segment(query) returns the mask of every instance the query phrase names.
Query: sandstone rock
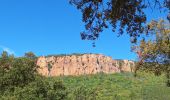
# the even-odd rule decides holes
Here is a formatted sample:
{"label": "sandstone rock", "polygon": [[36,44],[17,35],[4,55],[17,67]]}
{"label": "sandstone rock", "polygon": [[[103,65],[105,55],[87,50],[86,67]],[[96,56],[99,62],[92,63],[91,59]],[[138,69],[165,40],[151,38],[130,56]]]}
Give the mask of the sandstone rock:
{"label": "sandstone rock", "polygon": [[43,75],[44,76],[55,76],[72,75],[80,75],[91,74],[102,73],[100,72],[106,73],[110,73],[125,72],[129,72],[133,71],[134,62],[133,61],[123,60],[114,60],[110,57],[105,56],[101,54],[83,54],[81,55],[68,55],[57,57],[53,56],[49,57],[39,57],[37,61],[37,65],[41,68],[38,69],[39,74]]}

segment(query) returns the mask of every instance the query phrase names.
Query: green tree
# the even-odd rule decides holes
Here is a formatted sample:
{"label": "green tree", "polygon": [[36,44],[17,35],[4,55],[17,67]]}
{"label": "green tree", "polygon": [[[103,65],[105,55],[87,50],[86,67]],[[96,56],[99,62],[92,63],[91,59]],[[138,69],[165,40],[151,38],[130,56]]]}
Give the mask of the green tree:
{"label": "green tree", "polygon": [[51,70],[54,64],[51,60],[50,63],[49,61],[47,66],[48,70],[48,76],[50,76]]}
{"label": "green tree", "polygon": [[[8,58],[8,56],[4,58],[4,56],[3,56],[0,61],[0,63],[2,63],[1,67],[0,68],[2,73],[0,73],[0,92],[2,93],[7,90],[12,91],[14,91],[15,87],[23,87],[33,81],[34,81],[37,73],[36,71],[37,66],[34,60],[26,58],[13,58],[12,62],[10,56]],[[8,70],[5,70],[3,66],[5,65],[6,67],[7,65],[11,67],[8,68]],[[3,52],[2,54],[4,54]],[[4,62],[5,60],[5,64]]]}
{"label": "green tree", "polygon": [[65,100],[67,96],[67,92],[66,88],[61,81],[51,80],[46,80],[45,78],[41,77],[42,78],[38,78],[37,80],[22,88],[16,88],[18,89],[14,92],[13,96],[14,95],[17,100]]}
{"label": "green tree", "polygon": [[16,58],[13,57],[15,56],[9,55],[8,54],[8,53],[4,51],[0,57],[0,99],[5,100],[48,100],[64,100],[67,96],[67,92],[66,88],[61,81],[51,80],[46,78],[42,76],[39,76],[37,72],[37,66],[35,61],[36,60],[32,58],[35,56],[28,56]]}
{"label": "green tree", "polygon": [[[82,39],[92,40],[96,40],[99,36],[102,31],[110,25],[114,33],[116,29],[119,28],[119,30],[118,34],[121,35],[124,33],[124,28],[131,38],[131,42],[134,43],[144,30],[144,24],[146,21],[146,14],[144,13],[144,9],[146,8],[150,8],[154,7],[152,6],[153,4],[155,8],[156,7],[162,8],[166,8],[169,9],[169,10],[166,11],[170,11],[170,5],[170,0],[162,0],[164,1],[158,0],[69,0],[71,4],[75,6],[81,11],[82,15],[82,20],[85,24],[85,30],[87,31],[82,32],[81,35]],[[166,17],[170,20],[170,14]]]}
{"label": "green tree", "polygon": [[11,63],[12,63],[14,59],[14,55],[10,55],[5,51],[3,51],[0,57],[0,69],[6,71],[10,69],[11,65]]}
{"label": "green tree", "polygon": [[137,69],[135,70],[143,69],[145,70],[154,72],[156,75],[160,75],[162,72],[166,73],[167,79],[167,86],[170,86],[170,24],[169,22],[164,20],[159,20],[161,21],[152,21],[148,26],[147,34],[150,33],[151,37],[152,38],[144,40],[146,39],[141,40],[140,44],[139,45],[136,49],[137,52],[139,56],[139,61],[137,65]]}
{"label": "green tree", "polygon": [[36,55],[32,52],[28,52],[26,53],[25,53],[24,57],[30,58],[31,59],[35,59],[36,57]]}

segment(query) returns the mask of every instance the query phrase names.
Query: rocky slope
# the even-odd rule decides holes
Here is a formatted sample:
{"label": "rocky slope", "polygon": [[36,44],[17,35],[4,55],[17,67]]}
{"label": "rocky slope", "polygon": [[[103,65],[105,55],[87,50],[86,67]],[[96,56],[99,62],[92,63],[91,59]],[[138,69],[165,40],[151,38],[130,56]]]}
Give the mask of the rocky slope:
{"label": "rocky slope", "polygon": [[39,67],[38,71],[41,75],[48,76],[54,76],[71,75],[77,75],[92,74],[101,73],[99,72],[108,73],[114,73],[124,71],[130,72],[133,71],[134,62],[133,61],[123,60],[113,60],[111,57],[105,56],[101,54],[83,54],[79,55],[74,55],[56,56],[45,57],[43,56],[38,58],[37,64],[40,68]]}

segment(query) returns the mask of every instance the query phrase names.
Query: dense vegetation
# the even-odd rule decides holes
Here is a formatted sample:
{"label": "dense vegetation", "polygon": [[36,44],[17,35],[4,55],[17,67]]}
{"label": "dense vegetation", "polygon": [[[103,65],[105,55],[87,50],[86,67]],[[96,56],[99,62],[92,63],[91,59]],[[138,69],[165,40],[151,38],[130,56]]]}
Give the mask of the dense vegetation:
{"label": "dense vegetation", "polygon": [[0,60],[0,99],[5,100],[49,100],[62,100],[67,96],[66,87],[59,81],[46,81],[44,77],[40,76],[37,74],[37,70],[38,66],[36,64],[36,57],[32,52],[26,53],[24,57],[14,58],[14,56],[10,55],[8,55],[8,53],[4,51],[1,55]]}
{"label": "dense vegetation", "polygon": [[69,100],[169,100],[170,98],[170,88],[166,87],[165,82],[165,77],[164,75],[157,77],[152,74],[148,73],[140,73],[139,72],[138,77],[135,78],[132,73],[122,73],[106,75],[101,73],[101,74],[85,76],[71,77],[60,77],[56,78],[56,77],[48,79],[49,80],[61,80],[65,83],[64,84],[68,89],[68,96]]}
{"label": "dense vegetation", "polygon": [[140,42],[139,46],[136,46],[135,49],[138,55],[139,59],[139,61],[136,66],[136,70],[142,69],[143,70],[149,71],[155,73],[156,75],[160,75],[162,73],[166,73],[167,79],[167,86],[169,86],[170,88],[170,23],[167,21],[162,19],[158,21],[154,20],[150,23],[148,25],[148,29],[146,33],[147,34],[149,34],[150,38],[148,39],[142,39]]}
{"label": "dense vegetation", "polygon": [[16,58],[12,55],[8,55],[7,52],[3,52],[0,58],[0,99],[3,100],[170,100],[170,88],[165,85],[165,78],[164,74],[157,77],[150,73],[142,72],[138,73],[137,77],[133,77],[133,73],[124,73],[112,74],[108,75],[101,73],[95,75],[77,76],[50,77],[44,77],[38,75],[36,69],[39,67],[35,65],[36,57],[33,53],[26,53],[25,57]]}
{"label": "dense vegetation", "polygon": [[[99,0],[69,0],[71,4],[77,7],[82,13],[82,20],[85,24],[85,31],[81,33],[82,39],[92,40],[96,40],[100,35],[102,31],[110,26],[114,33],[118,28],[118,35],[122,35],[126,31],[131,38],[131,43],[138,43],[137,38],[147,32],[146,36],[150,36],[153,40],[142,39],[137,49],[137,53],[139,54],[139,61],[136,66],[136,71],[139,70],[138,74],[135,78],[132,73],[124,73],[105,75],[107,74],[100,73],[96,75],[57,77],[46,77],[40,76],[37,72],[36,58],[37,58],[35,54],[31,52],[25,53],[25,57],[19,57],[17,58],[12,55],[8,55],[8,53],[4,51],[0,57],[0,100],[170,100],[170,29],[169,25],[170,19],[170,14],[167,15],[168,22],[166,24],[163,20],[161,21],[153,21],[147,27],[145,25],[147,17],[143,9],[150,7],[151,2],[153,1],[156,7],[165,8],[159,11],[166,9],[168,14],[170,10],[170,0],[107,0],[109,1]],[[138,69],[143,69],[148,72],[142,72]],[[84,55],[82,54],[72,54],[77,56]],[[58,57],[67,55],[54,55]],[[51,64],[47,67],[51,70]],[[157,76],[149,72],[154,72]],[[121,65],[121,60],[119,64]]]}

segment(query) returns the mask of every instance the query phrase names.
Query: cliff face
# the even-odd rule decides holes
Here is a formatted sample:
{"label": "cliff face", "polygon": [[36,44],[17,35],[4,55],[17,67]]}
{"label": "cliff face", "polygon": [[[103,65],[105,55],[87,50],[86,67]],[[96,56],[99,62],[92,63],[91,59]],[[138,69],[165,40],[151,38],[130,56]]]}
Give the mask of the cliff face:
{"label": "cliff face", "polygon": [[57,57],[53,56],[49,57],[39,57],[37,63],[37,64],[40,68],[39,67],[38,71],[41,75],[48,76],[54,76],[71,75],[77,75],[92,74],[101,73],[99,72],[108,73],[114,73],[118,72],[125,71],[129,72],[133,70],[134,63],[133,61],[123,60],[114,60],[110,57],[105,56],[100,54],[85,54],[81,55],[74,55]]}

